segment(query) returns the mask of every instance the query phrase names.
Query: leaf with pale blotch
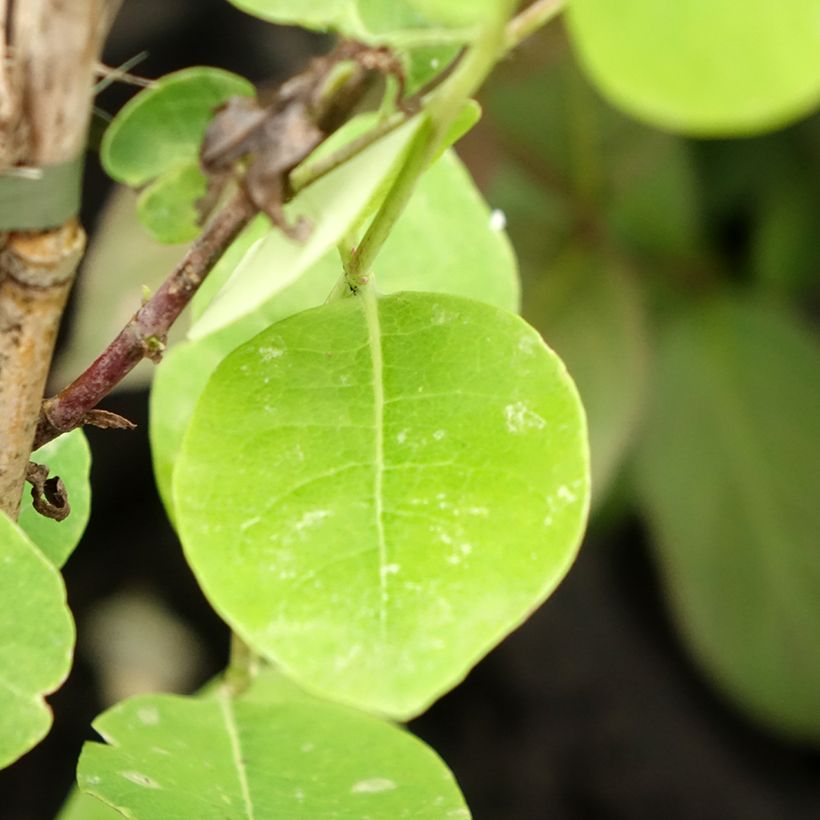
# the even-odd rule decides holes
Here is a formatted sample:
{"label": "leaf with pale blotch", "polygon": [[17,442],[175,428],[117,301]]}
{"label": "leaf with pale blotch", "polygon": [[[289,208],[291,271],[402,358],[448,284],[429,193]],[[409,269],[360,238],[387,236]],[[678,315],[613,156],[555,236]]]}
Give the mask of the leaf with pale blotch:
{"label": "leaf with pale blotch", "polygon": [[[516,260],[505,232],[493,223],[490,211],[461,162],[453,152],[448,152],[422,177],[402,217],[398,221],[377,261],[377,283],[384,293],[415,289],[472,297],[504,309],[517,309],[520,300]],[[172,514],[170,484],[181,441],[196,400],[214,369],[227,354],[272,323],[322,303],[342,271],[334,249],[290,284],[285,284],[270,302],[246,319],[222,331],[171,352],[158,368],[151,395],[150,432],[156,477],[166,509]],[[216,274],[213,290],[230,275],[230,260]],[[242,240],[247,246],[265,230],[260,224]],[[271,265],[274,271],[284,270],[279,264]],[[206,303],[212,294],[205,293],[201,300]]]}
{"label": "leaf with pale blotch", "polygon": [[477,302],[444,295],[404,293],[377,299],[366,295],[325,305],[276,324],[231,354],[216,370],[196,408],[174,475],[174,500],[178,527],[188,560],[215,608],[254,649],[279,663],[297,682],[324,696],[402,718],[417,714],[461,679],[473,665],[546,598],[567,571],[578,547],[588,508],[589,475],[585,423],[578,395],[561,362],[520,318]]}
{"label": "leaf with pale blotch", "polygon": [[820,47],[820,6],[816,0],[791,0],[786,5],[765,0],[687,0],[683,2],[659,2],[655,0],[573,0],[568,5],[569,30],[589,75],[611,101],[654,125],[695,135],[720,135],[753,133],[777,127],[810,112],[820,101],[820,73],[816,62]]}
{"label": "leaf with pale blotch", "polygon": [[150,695],[133,698],[106,711],[93,725],[109,744],[85,743],[77,771],[80,788],[136,820],[176,817],[205,820],[281,818],[412,818],[435,820],[470,817],[452,774],[428,746],[394,725],[344,707],[309,698],[267,673],[240,697],[233,700],[221,686],[206,697],[196,699],[167,695]]}
{"label": "leaf with pale blotch", "polygon": [[66,604],[64,585],[59,571],[32,543],[19,526],[0,513],[0,637],[0,768],[10,764],[38,743],[47,733],[52,721],[51,712],[44,700],[45,695],[55,690],[65,679],[70,668],[75,637],[73,620]]}
{"label": "leaf with pale blotch", "polygon": [[44,554],[58,567],[63,565],[79,542],[89,519],[91,489],[89,479],[91,455],[85,435],[79,428],[55,439],[32,454],[31,458],[34,462],[48,466],[50,477],[59,476],[65,485],[71,510],[69,516],[61,522],[46,518],[34,510],[29,489],[24,490],[19,519],[19,525]]}
{"label": "leaf with pale blotch", "polygon": [[772,730],[815,743],[820,739],[820,655],[816,648],[820,618],[820,507],[817,503],[820,456],[820,349],[815,338],[790,315],[726,299],[700,307],[668,330],[659,351],[651,410],[636,472],[641,500],[657,536],[655,547],[667,585],[671,605],[686,642],[707,673],[732,700]]}

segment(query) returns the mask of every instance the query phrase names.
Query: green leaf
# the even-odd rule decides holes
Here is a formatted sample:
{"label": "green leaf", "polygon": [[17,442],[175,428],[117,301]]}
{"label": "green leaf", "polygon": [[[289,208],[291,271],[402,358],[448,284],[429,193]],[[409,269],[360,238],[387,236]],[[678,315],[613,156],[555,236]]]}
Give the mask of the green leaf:
{"label": "green leaf", "polygon": [[149,695],[133,698],[106,711],[93,725],[110,745],[86,742],[78,765],[78,780],[81,788],[136,820],[174,817],[213,820],[248,818],[390,818],[469,818],[469,813],[450,771],[430,748],[398,727],[347,708],[308,698],[269,675],[257,681],[245,695],[233,700],[222,686],[209,697],[197,699],[166,695]]}
{"label": "green leaf", "polygon": [[783,125],[810,112],[820,100],[820,72],[817,68],[817,56],[820,51],[820,8],[815,0],[793,0],[785,5],[767,0],[690,0],[674,3],[651,0],[573,0],[568,6],[569,29],[583,64],[604,95],[630,113],[657,126],[695,135],[734,135],[758,132]]}
{"label": "green leaf", "polygon": [[194,239],[202,230],[199,214],[196,204],[206,193],[207,181],[197,162],[191,162],[179,166],[161,176],[141,193],[138,202],[138,216],[143,225],[157,241],[168,244],[188,242]]}
{"label": "green leaf", "polygon": [[[295,5],[289,0],[229,0],[234,6],[250,14],[280,25],[295,25],[324,32],[331,30],[341,35],[366,42],[406,47],[420,45],[434,45],[442,43],[465,42],[473,33],[468,29],[454,31],[437,25],[425,16],[417,6],[416,0],[313,0],[309,3]],[[481,0],[481,5],[488,5],[492,0]]]}
{"label": "green leaf", "polygon": [[386,192],[420,129],[427,122],[422,114],[381,139],[340,167],[321,178],[300,193],[285,210],[290,220],[307,217],[312,223],[311,234],[304,243],[289,239],[279,231],[272,232],[245,259],[208,308],[191,329],[189,336],[196,340],[223,328],[247,315],[298,277],[373,213]]}
{"label": "green leaf", "polygon": [[561,254],[530,290],[527,301],[529,317],[542,332],[546,341],[561,357],[575,380],[587,414],[590,444],[593,504],[597,506],[605,500],[624,458],[638,433],[646,392],[648,350],[646,320],[640,292],[629,270],[615,260],[581,247],[574,247]]}
{"label": "green leaf", "polygon": [[[463,165],[454,153],[448,152],[422,177],[411,200],[379,256],[377,266],[379,288],[386,293],[415,289],[472,297],[504,309],[518,309],[519,289],[515,257],[504,231],[490,228],[491,214]],[[219,362],[235,348],[272,323],[322,303],[342,271],[335,251],[329,252],[290,285],[284,264],[271,263],[281,287],[272,300],[254,315],[218,333],[170,352],[158,368],[151,395],[150,431],[156,478],[166,508],[173,518],[170,483],[183,435],[196,401]],[[224,258],[202,286],[217,290],[236,264],[240,241],[246,251],[265,232],[265,223],[255,224],[230,248],[231,259]],[[206,304],[211,294],[204,292],[201,299]],[[200,302],[195,299],[194,316]]]}
{"label": "green leaf", "polygon": [[49,466],[50,477],[59,476],[66,486],[71,512],[65,520],[59,522],[42,516],[34,510],[30,491],[24,490],[19,519],[19,526],[57,568],[63,565],[79,542],[89,519],[91,490],[89,479],[91,455],[86,438],[79,428],[55,439],[32,454],[31,460]]}
{"label": "green leaf", "polygon": [[132,186],[141,186],[166,173],[196,161],[204,132],[216,108],[233,95],[253,96],[253,85],[243,78],[220,69],[208,67],[192,67],[162,77],[127,103],[115,117],[104,136],[101,148],[101,159],[106,171],[116,180]]}
{"label": "green leaf", "polygon": [[7,766],[33,747],[47,734],[52,721],[52,715],[44,700],[45,695],[55,690],[65,679],[70,669],[74,642],[74,625],[65,601],[65,590],[60,572],[37,549],[18,525],[0,512],[0,600],[3,604],[0,608],[0,767]]}
{"label": "green leaf", "polygon": [[505,6],[510,7],[512,3],[499,0],[407,0],[410,6],[416,9],[428,19],[444,25],[466,27],[486,24],[493,21],[499,17],[499,11]]}
{"label": "green leaf", "polygon": [[817,498],[820,457],[820,351],[816,340],[787,315],[727,299],[701,308],[670,329],[660,350],[652,411],[637,467],[638,488],[657,538],[656,548],[675,616],[688,646],[716,684],[749,714],[776,731],[814,742],[820,740],[820,656],[816,651],[820,606],[820,509]]}
{"label": "green leaf", "polygon": [[212,377],[196,409],[174,475],[175,510],[186,555],[212,605],[247,642],[315,693],[402,718],[417,714],[464,677],[468,670],[548,596],[569,568],[579,543],[588,507],[588,458],[583,410],[562,363],[521,319],[483,304],[452,296],[404,293],[376,300],[366,288],[364,296],[332,303],[279,322],[230,355]]}

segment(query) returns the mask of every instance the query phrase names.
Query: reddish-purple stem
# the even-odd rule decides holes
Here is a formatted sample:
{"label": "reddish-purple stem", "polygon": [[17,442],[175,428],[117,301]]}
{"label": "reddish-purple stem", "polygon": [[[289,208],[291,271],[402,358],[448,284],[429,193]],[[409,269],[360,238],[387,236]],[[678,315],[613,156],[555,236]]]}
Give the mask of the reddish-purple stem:
{"label": "reddish-purple stem", "polygon": [[56,395],[44,401],[35,438],[35,449],[62,434],[91,421],[87,416],[96,406],[143,358],[159,359],[169,329],[189,302],[203,281],[227,248],[258,211],[241,190],[214,218],[164,283],[134,315],[126,326],[97,359],[76,379]]}

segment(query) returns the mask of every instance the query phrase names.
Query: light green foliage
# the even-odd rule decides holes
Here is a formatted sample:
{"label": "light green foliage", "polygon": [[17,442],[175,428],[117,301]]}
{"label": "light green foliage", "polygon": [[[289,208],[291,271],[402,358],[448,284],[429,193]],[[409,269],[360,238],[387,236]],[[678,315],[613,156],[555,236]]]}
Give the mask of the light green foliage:
{"label": "light green foliage", "polygon": [[197,699],[165,695],[139,696],[114,707],[96,719],[94,726],[109,744],[86,743],[79,763],[78,778],[82,790],[98,796],[134,820],[177,817],[207,820],[281,818],[311,820],[328,817],[375,820],[469,818],[469,813],[449,770],[429,747],[391,724],[347,708],[308,698],[268,672],[236,700],[219,686],[210,696]]}
{"label": "light green foliage", "polygon": [[[513,310],[518,308],[519,290],[515,258],[505,233],[490,228],[490,211],[455,153],[446,153],[422,178],[406,210],[392,232],[377,261],[377,285],[385,294],[413,288],[475,298],[504,309]],[[342,272],[336,252],[332,250],[293,282],[279,276],[279,290],[272,299],[244,320],[220,332],[171,352],[159,366],[151,395],[150,431],[156,478],[167,510],[171,511],[170,482],[182,438],[197,399],[214,369],[227,354],[270,324],[295,313],[321,304]],[[236,242],[229,252],[234,259],[212,272],[211,292],[203,291],[194,303],[194,314],[228,276],[239,254]],[[265,232],[265,223],[254,224],[238,241],[245,250]],[[286,271],[284,264],[268,259],[272,272]],[[288,247],[282,240],[278,247]]]}
{"label": "light green foliage", "polygon": [[33,509],[31,495],[27,487],[24,491],[19,520],[19,525],[44,554],[58,567],[63,565],[79,542],[89,518],[91,490],[89,480],[91,454],[84,434],[79,428],[50,442],[32,454],[32,461],[49,467],[51,477],[58,476],[62,479],[67,489],[71,512],[67,518],[59,522],[42,516]]}
{"label": "light green foliage", "polygon": [[136,187],[154,183],[142,193],[139,202],[139,215],[145,227],[158,241],[173,243],[190,240],[198,233],[195,204],[205,191],[205,179],[198,165],[199,148],[206,128],[216,108],[232,96],[253,96],[253,85],[243,78],[220,69],[208,67],[193,67],[167,75],[129,101],[119,112],[105,133],[101,147],[101,159],[108,174],[118,181]]}
{"label": "light green foliage", "polygon": [[631,271],[602,255],[580,247],[565,250],[543,274],[531,291],[528,302],[528,314],[566,364],[578,387],[588,419],[590,443],[593,501],[596,505],[604,500],[622,462],[638,433],[645,396],[648,357],[646,323],[640,292]]}
{"label": "light green foliage", "polygon": [[196,409],[173,477],[176,517],[186,554],[211,604],[246,641],[315,693],[404,719],[420,712],[465,675],[469,668],[545,599],[569,568],[581,538],[588,504],[588,458],[583,410],[561,362],[520,318],[479,303],[445,295],[402,293],[377,300],[368,291],[362,296],[335,302],[277,323],[229,356],[212,377]]}
{"label": "light green foliage", "polygon": [[820,47],[820,4],[815,0],[687,0],[683,2],[659,2],[655,0],[573,0],[568,6],[569,29],[584,66],[606,96],[629,112],[658,126],[696,135],[723,135],[753,133],[782,125],[809,112],[820,100],[820,73],[816,64]]}
{"label": "light green foliage", "polygon": [[201,317],[193,324],[189,336],[196,339],[221,329],[242,318],[298,277],[373,213],[385,195],[425,119],[421,114],[375,143],[339,168],[322,177],[299,194],[285,210],[289,219],[308,218],[313,229],[304,244],[285,237],[280,231],[272,232],[243,261]]}
{"label": "light green foliage", "polygon": [[706,671],[732,699],[772,729],[816,742],[820,737],[820,655],[815,651],[820,613],[820,553],[817,536],[820,526],[817,492],[820,457],[820,350],[815,339],[797,326],[792,316],[724,299],[694,312],[667,333],[659,358],[655,399],[637,470],[641,497],[657,536],[656,547],[673,609],[685,639]]}
{"label": "light green foliage", "polygon": [[205,195],[207,188],[207,181],[197,162],[193,161],[178,166],[161,176],[141,193],[138,202],[138,214],[141,222],[151,235],[160,242],[171,244],[192,241],[201,232],[200,217],[195,203]]}
{"label": "light green foliage", "polygon": [[70,668],[74,641],[74,625],[65,601],[65,591],[60,573],[37,549],[19,526],[0,513],[0,627],[0,768],[10,764],[38,743],[47,733],[52,721],[51,713],[42,696],[53,691],[63,682]]}

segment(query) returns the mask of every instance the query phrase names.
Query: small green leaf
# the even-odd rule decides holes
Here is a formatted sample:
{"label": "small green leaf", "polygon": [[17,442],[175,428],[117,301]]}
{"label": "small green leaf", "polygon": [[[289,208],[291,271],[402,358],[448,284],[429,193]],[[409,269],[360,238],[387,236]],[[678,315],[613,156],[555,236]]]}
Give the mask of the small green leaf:
{"label": "small green leaf", "polygon": [[32,454],[31,459],[36,463],[42,463],[49,467],[51,477],[59,476],[66,486],[71,511],[68,517],[60,522],[44,517],[34,510],[29,489],[24,490],[19,519],[19,525],[52,563],[59,567],[63,565],[79,542],[89,519],[91,489],[89,481],[91,454],[84,434],[79,428],[55,439]]}
{"label": "small green leaf", "polygon": [[547,597],[570,567],[580,540],[588,506],[588,457],[583,412],[575,389],[560,361],[521,319],[483,304],[452,296],[404,293],[375,300],[367,289],[364,296],[335,302],[279,322],[234,352],[217,368],[197,406],[173,478],[178,529],[189,561],[213,606],[246,641],[315,693],[402,718],[418,713],[457,682],[485,654]]}
{"label": "small green leaf", "polygon": [[85,743],[78,769],[79,786],[135,820],[178,817],[204,820],[332,817],[351,820],[408,817],[433,820],[470,817],[452,774],[430,748],[398,727],[350,709],[309,698],[269,674],[257,680],[243,696],[233,700],[221,686],[208,697],[195,699],[168,695],[150,695],[133,698],[110,709],[95,721],[94,727],[110,745]]}
{"label": "small green leaf", "polygon": [[568,5],[569,29],[582,61],[593,80],[610,100],[651,124],[694,135],[731,135],[753,133],[778,127],[810,112],[820,101],[820,72],[817,67],[817,56],[820,51],[820,7],[815,0],[791,0],[786,4],[762,0],[687,0],[683,2],[659,2],[655,0],[573,0]]}
{"label": "small green leaf", "polygon": [[[472,297],[504,309],[516,310],[520,301],[516,261],[505,232],[491,225],[491,213],[460,160],[450,151],[423,176],[406,209],[377,260],[378,286],[385,294],[413,288]],[[156,479],[166,508],[172,516],[170,485],[182,438],[196,401],[215,368],[228,353],[272,323],[322,303],[342,271],[335,250],[327,254],[291,284],[287,284],[285,260],[280,264],[271,261],[271,269],[281,273],[270,280],[279,281],[281,290],[256,313],[222,331],[171,352],[158,367],[151,394],[150,432]],[[246,251],[267,230],[264,223],[253,224],[230,249],[231,259],[223,259],[205,282],[202,302],[206,303],[216,289],[229,275],[243,246]],[[195,298],[194,316],[201,301]]]}
{"label": "small green leaf", "polygon": [[207,181],[197,162],[191,162],[179,166],[162,175],[141,193],[137,205],[139,218],[143,225],[157,241],[167,244],[190,242],[202,231],[196,204],[206,193]]}
{"label": "small green leaf", "polygon": [[815,742],[820,741],[820,655],[817,651],[817,627],[820,622],[820,507],[817,502],[820,455],[820,346],[791,316],[743,303],[724,300],[700,307],[670,329],[660,349],[652,410],[637,467],[638,491],[657,537],[655,545],[670,597],[670,603],[686,642],[709,676],[736,703],[774,731]]}
{"label": "small green leaf", "polygon": [[137,95],[124,106],[114,119],[105,134],[101,148],[101,160],[107,172],[116,180],[132,186],[141,186],[166,173],[197,160],[199,148],[206,128],[216,108],[233,95],[253,96],[253,85],[243,78],[220,69],[208,67],[192,67],[165,76]]}
{"label": "small green leaf", "polygon": [[60,573],[31,542],[22,529],[0,512],[0,600],[3,604],[0,608],[0,768],[7,766],[38,743],[47,733],[52,721],[52,715],[44,700],[45,695],[55,690],[65,679],[70,669],[75,636],[73,620],[65,602],[65,590]]}

